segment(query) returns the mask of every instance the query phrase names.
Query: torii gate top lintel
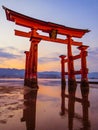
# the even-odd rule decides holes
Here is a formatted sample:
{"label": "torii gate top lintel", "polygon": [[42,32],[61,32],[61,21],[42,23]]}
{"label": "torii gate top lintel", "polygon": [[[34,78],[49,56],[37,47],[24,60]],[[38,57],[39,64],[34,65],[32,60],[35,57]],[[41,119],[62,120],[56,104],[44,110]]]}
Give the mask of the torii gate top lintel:
{"label": "torii gate top lintel", "polygon": [[[36,33],[36,37],[37,35],[39,39],[40,38],[43,40],[58,42],[67,44],[66,43],[66,41],[62,40],[60,40],[56,39],[56,35],[59,34],[73,37],[80,38],[86,33],[90,32],[89,31],[88,29],[79,29],[75,28],[67,27],[63,25],[56,24],[51,22],[48,22],[44,21],[29,17],[25,15],[18,13],[3,6],[4,11],[5,9],[7,20],[14,22],[15,22],[15,24],[27,27],[31,29],[40,30],[43,32],[49,33],[49,36],[52,37],[51,41],[49,37],[42,37],[37,34],[39,33]],[[28,33],[16,30],[15,29],[15,34],[19,36],[30,37],[31,35],[30,31],[29,33]],[[78,43],[75,44],[78,46],[80,46],[81,44],[78,45]],[[74,43],[73,44],[74,46]]]}

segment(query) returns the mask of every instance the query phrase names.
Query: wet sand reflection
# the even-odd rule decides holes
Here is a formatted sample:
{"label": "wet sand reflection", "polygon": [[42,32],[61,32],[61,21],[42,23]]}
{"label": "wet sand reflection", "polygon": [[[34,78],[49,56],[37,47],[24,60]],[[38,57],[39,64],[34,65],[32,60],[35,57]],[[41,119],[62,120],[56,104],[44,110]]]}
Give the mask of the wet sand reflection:
{"label": "wet sand reflection", "polygon": [[[89,118],[89,109],[90,103],[88,99],[89,93],[89,88],[85,88],[81,90],[81,92],[82,98],[75,97],[75,95],[76,89],[72,90],[74,91],[69,91],[68,95],[67,93],[66,95],[66,91],[65,87],[62,87],[61,92],[61,116],[64,116],[66,111],[67,111],[68,115],[68,130],[73,130],[74,128],[74,120],[77,119],[80,121],[82,126],[80,126],[80,130],[90,130],[91,128]],[[28,88],[28,92],[26,88],[25,92],[26,91],[24,95],[24,104],[25,108],[23,110],[23,117],[21,118],[21,122],[25,122],[26,124],[26,130],[35,130],[36,128],[36,107],[37,95],[38,89],[33,90]],[[82,116],[78,114],[77,115],[77,111],[75,111],[75,102],[77,102],[81,104],[82,108]],[[66,103],[65,99],[68,98],[68,109],[66,109]],[[76,126],[75,127],[76,129]]]}
{"label": "wet sand reflection", "polygon": [[[68,114],[68,128],[69,130],[73,130],[74,128],[74,123],[73,123],[75,118],[79,119],[80,120],[81,118],[82,124],[82,128],[79,129],[82,130],[90,130],[91,128],[89,118],[89,109],[90,103],[88,99],[89,93],[89,89],[87,85],[87,87],[85,86],[83,90],[83,85],[81,91],[82,99],[81,99],[77,97],[75,97],[75,91],[77,90],[70,91],[69,94],[66,94],[66,89],[65,91],[64,85],[61,90],[61,116],[64,116],[65,115],[65,111],[67,110]],[[78,114],[78,117],[76,112],[75,114],[75,102],[81,103],[82,107],[82,118],[80,115],[80,118]],[[68,109],[66,109],[65,103],[65,98],[68,98]]]}
{"label": "wet sand reflection", "polygon": [[37,91],[39,90],[35,89],[33,90],[28,90],[30,91],[25,90],[27,91],[24,95],[24,107],[25,107],[23,111],[23,117],[21,118],[21,122],[24,122],[25,120],[26,124],[26,129],[29,130],[35,130],[36,118],[36,105]]}

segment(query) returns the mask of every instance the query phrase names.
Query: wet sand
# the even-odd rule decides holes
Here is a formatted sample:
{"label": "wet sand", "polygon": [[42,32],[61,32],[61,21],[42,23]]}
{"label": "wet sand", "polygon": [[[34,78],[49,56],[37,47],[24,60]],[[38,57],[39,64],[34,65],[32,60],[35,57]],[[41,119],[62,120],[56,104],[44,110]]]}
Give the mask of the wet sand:
{"label": "wet sand", "polygon": [[[89,97],[90,104],[89,108],[88,106],[84,107],[84,109],[82,104],[78,102],[73,102],[70,99],[70,103],[68,98],[61,98],[61,90],[60,79],[39,79],[39,89],[32,90],[32,89],[23,86],[23,80],[21,79],[10,79],[5,80],[3,79],[1,80],[0,81],[0,130],[97,130],[98,128],[98,105],[97,101],[98,99],[98,85],[91,84],[90,86]],[[76,92],[76,97],[82,98],[81,97],[80,89],[80,85],[78,84]],[[69,104],[70,104],[69,109],[68,110],[68,105]],[[68,93],[67,90],[66,93]]]}

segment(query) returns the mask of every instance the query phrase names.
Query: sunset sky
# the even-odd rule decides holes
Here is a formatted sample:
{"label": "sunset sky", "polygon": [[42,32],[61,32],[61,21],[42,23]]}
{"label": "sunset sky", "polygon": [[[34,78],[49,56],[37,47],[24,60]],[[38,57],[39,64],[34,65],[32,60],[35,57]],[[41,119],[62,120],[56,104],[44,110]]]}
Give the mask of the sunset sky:
{"label": "sunset sky", "polygon": [[[81,39],[77,39],[77,41],[82,41],[84,45],[88,45],[90,46],[88,50],[88,60],[87,58],[88,63],[88,67],[90,72],[98,72],[98,0],[0,0],[0,68],[13,68],[24,69],[25,63],[25,56],[24,51],[29,50],[30,44],[30,42],[28,38],[20,37],[14,35],[14,29],[20,29],[24,31],[28,29],[14,25],[16,24],[14,23],[6,20],[6,16],[4,10],[2,9],[2,5],[10,9],[28,16],[42,20],[52,22],[70,27],[84,29],[88,29],[92,31],[88,33]],[[65,54],[66,55],[67,54],[66,47],[68,46],[61,44],[43,41],[42,40],[39,44],[38,51],[39,49],[38,56],[39,54],[38,63],[39,63],[38,67],[38,71],[60,71],[60,62],[59,55]],[[74,55],[77,51],[76,47],[73,48]],[[79,67],[78,61],[76,64],[76,69],[80,68]]]}

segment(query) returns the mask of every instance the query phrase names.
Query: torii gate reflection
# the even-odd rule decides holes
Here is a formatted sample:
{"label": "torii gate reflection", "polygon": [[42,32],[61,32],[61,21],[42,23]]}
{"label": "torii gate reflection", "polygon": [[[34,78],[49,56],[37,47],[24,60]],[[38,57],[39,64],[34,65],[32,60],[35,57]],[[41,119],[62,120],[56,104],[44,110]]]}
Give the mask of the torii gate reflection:
{"label": "torii gate reflection", "polygon": [[[26,16],[22,14],[18,13],[3,6],[4,11],[5,9],[7,20],[14,22],[15,22],[15,24],[29,28],[30,28],[30,30],[29,32],[25,32],[17,30],[15,30],[15,35],[25,37],[30,38],[31,44],[30,49],[29,51],[25,51],[26,57],[26,62],[25,75],[25,79],[24,84],[31,87],[34,87],[34,83],[36,88],[37,84],[37,69],[38,51],[38,43],[42,40],[54,42],[65,44],[67,45],[67,49],[68,65],[68,74],[69,84],[72,84],[76,82],[75,79],[75,74],[78,72],[74,72],[74,67],[73,60],[75,59],[77,59],[77,57],[73,57],[75,58],[73,59],[72,50],[72,45],[76,46],[80,48],[80,50],[82,50],[86,47],[82,46],[82,42],[78,42],[73,40],[72,38],[82,38],[82,37],[84,34],[89,32],[89,30],[87,29],[82,29],[72,28],[57,24],[49,22],[47,22],[33,18]],[[82,74],[82,78],[83,80],[87,79],[87,74],[88,72],[86,67],[84,63],[87,61],[82,59],[82,70],[77,73]],[[65,79],[64,77],[65,73],[66,72],[62,71],[62,79],[63,83],[65,83]],[[42,35],[38,33],[39,30],[43,32],[48,34],[48,36]],[[58,36],[59,34],[67,37],[65,38],[67,39],[58,38]],[[80,56],[78,57],[84,57],[82,56],[84,55]],[[64,64],[62,63],[61,63],[62,65]]]}

